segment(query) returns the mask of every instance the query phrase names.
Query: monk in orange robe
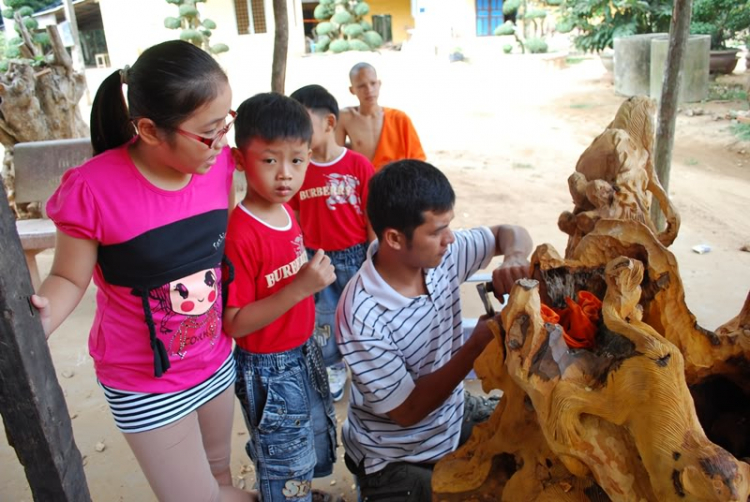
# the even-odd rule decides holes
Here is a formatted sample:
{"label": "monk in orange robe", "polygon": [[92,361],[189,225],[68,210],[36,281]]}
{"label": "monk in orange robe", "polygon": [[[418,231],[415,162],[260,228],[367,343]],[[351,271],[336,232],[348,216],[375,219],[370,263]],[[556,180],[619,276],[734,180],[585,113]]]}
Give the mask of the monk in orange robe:
{"label": "monk in orange robe", "polygon": [[391,108],[381,107],[378,103],[379,92],[381,83],[374,68],[367,63],[359,63],[350,70],[350,92],[358,98],[360,105],[342,109],[336,131],[336,139],[338,143],[361,153],[370,159],[376,171],[392,161],[406,159],[427,160],[417,133],[410,119],[404,112]]}

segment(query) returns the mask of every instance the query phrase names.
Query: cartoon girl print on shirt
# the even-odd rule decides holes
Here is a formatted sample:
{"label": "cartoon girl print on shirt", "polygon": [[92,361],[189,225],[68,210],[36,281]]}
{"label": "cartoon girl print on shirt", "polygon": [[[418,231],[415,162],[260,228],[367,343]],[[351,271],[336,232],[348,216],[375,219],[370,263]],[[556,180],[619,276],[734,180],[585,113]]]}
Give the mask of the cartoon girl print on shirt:
{"label": "cartoon girl print on shirt", "polygon": [[158,303],[151,308],[153,312],[161,311],[165,312],[160,324],[160,333],[170,356],[176,354],[181,358],[185,358],[189,347],[206,340],[213,346],[220,333],[220,311],[219,307],[220,293],[220,272],[218,268],[203,270],[169,283],[150,292],[150,297]]}

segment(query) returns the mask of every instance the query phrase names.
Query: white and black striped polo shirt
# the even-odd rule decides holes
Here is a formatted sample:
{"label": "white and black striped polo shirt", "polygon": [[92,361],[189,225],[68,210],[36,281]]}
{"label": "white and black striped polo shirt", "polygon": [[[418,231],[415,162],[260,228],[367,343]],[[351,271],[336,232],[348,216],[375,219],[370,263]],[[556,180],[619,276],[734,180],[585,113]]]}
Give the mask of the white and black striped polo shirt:
{"label": "white and black striped polo shirt", "polygon": [[439,369],[458,351],[464,342],[459,291],[459,285],[479,269],[487,267],[494,254],[495,238],[487,227],[480,228],[455,232],[455,239],[438,267],[426,270],[425,283],[429,294],[413,298],[404,297],[388,285],[375,269],[372,258],[377,251],[377,241],[370,245],[366,261],[344,290],[337,311],[338,339],[339,347],[352,372],[352,385],[347,419],[343,426],[342,438],[347,454],[359,465],[363,459],[366,473],[376,472],[391,462],[434,462],[456,448],[459,439],[464,405],[463,384],[459,385],[445,402],[416,425],[402,428],[386,415],[405,401],[415,387],[416,380]]}

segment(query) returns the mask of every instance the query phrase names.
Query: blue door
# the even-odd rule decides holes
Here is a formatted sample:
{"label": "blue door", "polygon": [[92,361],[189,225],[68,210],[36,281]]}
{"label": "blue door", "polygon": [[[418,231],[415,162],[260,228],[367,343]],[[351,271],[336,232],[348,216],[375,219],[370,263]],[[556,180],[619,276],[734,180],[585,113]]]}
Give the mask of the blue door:
{"label": "blue door", "polygon": [[504,20],[502,12],[502,0],[476,0],[477,36],[486,36],[493,35],[495,28],[502,24]]}

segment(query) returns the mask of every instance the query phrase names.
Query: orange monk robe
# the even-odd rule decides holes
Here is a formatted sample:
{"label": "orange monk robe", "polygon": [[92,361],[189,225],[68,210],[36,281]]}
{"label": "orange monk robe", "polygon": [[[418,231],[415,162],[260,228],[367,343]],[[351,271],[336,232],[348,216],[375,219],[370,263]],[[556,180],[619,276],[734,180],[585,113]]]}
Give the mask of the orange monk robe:
{"label": "orange monk robe", "polygon": [[426,156],[416,131],[409,117],[403,111],[384,107],[383,125],[378,145],[372,159],[372,163],[376,172],[390,162],[403,159],[412,159],[425,160]]}

